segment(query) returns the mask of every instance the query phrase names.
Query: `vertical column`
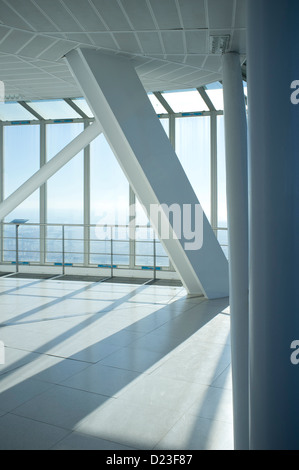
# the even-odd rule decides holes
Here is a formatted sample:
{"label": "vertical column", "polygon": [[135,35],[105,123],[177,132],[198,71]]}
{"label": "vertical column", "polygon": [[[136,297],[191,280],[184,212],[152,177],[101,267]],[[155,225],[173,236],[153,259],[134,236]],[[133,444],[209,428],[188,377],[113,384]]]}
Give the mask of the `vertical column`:
{"label": "vertical column", "polygon": [[[40,225],[41,223],[40,230],[40,260],[41,264],[45,264],[46,260],[46,245],[47,229],[45,225],[47,221],[47,185],[45,182],[40,188]],[[43,121],[40,124],[40,169],[46,164],[46,125]]]}
{"label": "vertical column", "polygon": [[[84,250],[84,255],[83,260],[85,266],[89,265],[90,259],[90,255],[89,257],[90,251],[90,217],[90,145],[87,145],[84,149],[84,217],[84,229],[83,233],[84,237],[84,244],[83,242]],[[84,129],[89,128],[89,123],[86,121],[84,124]]]}
{"label": "vertical column", "polygon": [[299,225],[299,106],[291,102],[292,91],[298,99],[298,91],[291,90],[291,83],[299,78],[299,31],[298,27],[299,5],[298,0],[249,0],[247,4],[248,86],[250,157],[250,437],[250,449],[299,449],[298,427],[299,405],[299,366],[291,363],[291,354],[297,352],[290,349],[292,341],[299,339],[299,298],[298,294],[299,276],[299,245],[298,241]]}
{"label": "vertical column", "polygon": [[217,194],[218,196],[217,187],[217,116],[216,111],[211,111],[210,121],[211,147],[210,145],[211,159],[211,224],[214,231],[217,236],[217,232],[216,228],[218,227],[218,205]]}
{"label": "vertical column", "polygon": [[169,114],[169,139],[172,146],[175,151],[176,145],[176,124],[175,117],[174,113],[170,113],[172,114]]}
{"label": "vertical column", "polygon": [[[2,203],[4,199],[4,129],[3,124],[0,123],[0,203]],[[2,220],[0,220],[0,262],[2,262],[4,258],[3,250],[4,248],[3,229]]]}
{"label": "vertical column", "polygon": [[226,158],[227,190],[228,220],[229,250],[230,303],[231,313],[231,338],[233,393],[235,449],[248,449],[249,443],[249,402],[248,393],[249,387],[248,344],[248,208],[247,131],[246,110],[239,55],[235,53],[224,54],[223,63],[223,83],[225,134]]}
{"label": "vertical column", "polygon": [[129,186],[129,239],[130,237],[129,246],[130,246],[129,251],[130,257],[129,261],[129,265],[130,269],[134,269],[136,260],[135,258],[136,252],[136,246],[135,242],[136,236],[136,197],[134,192],[131,186]]}

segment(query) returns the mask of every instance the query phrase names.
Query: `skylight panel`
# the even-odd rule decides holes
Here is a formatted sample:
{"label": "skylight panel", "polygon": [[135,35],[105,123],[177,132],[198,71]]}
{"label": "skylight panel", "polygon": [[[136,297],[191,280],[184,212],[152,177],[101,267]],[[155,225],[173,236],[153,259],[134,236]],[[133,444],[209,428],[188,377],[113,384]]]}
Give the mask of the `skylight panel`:
{"label": "skylight panel", "polygon": [[151,103],[155,110],[157,114],[167,114],[167,112],[163,106],[157,98],[153,93],[149,93],[148,96],[151,102]]}
{"label": "skylight panel", "polygon": [[213,89],[207,89],[205,90],[207,94],[212,102],[216,110],[222,110],[224,109],[223,94],[223,90],[219,88],[215,88]]}
{"label": "skylight panel", "polygon": [[8,102],[6,103],[0,103],[0,120],[5,121],[29,121],[36,120],[36,117],[34,116],[28,111],[19,104],[16,102]]}
{"label": "skylight panel", "polygon": [[86,115],[90,118],[94,117],[93,113],[88,104],[84,98],[77,98],[72,100]]}
{"label": "skylight panel", "polygon": [[188,112],[192,112],[209,111],[209,110],[203,99],[201,97],[197,90],[180,90],[182,91],[170,92],[163,92],[162,94],[163,96],[175,113]]}
{"label": "skylight panel", "polygon": [[43,100],[41,101],[32,101],[28,104],[36,111],[45,119],[74,119],[82,117],[74,110],[63,100]]}

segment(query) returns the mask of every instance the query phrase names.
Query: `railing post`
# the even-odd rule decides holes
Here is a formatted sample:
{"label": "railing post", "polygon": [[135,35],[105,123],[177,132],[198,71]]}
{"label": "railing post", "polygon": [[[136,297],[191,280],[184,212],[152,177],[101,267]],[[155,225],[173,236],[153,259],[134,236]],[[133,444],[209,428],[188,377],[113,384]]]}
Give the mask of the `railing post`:
{"label": "railing post", "polygon": [[156,280],[156,238],[154,233],[153,244],[153,266],[154,276],[154,280]]}
{"label": "railing post", "polygon": [[19,239],[18,234],[19,230],[19,226],[20,225],[16,224],[16,255],[16,273],[20,272],[19,271]]}
{"label": "railing post", "polygon": [[111,254],[110,252],[111,258],[111,279],[113,276],[113,228],[111,225],[110,230],[110,248]]}
{"label": "railing post", "polygon": [[65,273],[65,227],[66,226],[62,225],[62,275],[66,274]]}

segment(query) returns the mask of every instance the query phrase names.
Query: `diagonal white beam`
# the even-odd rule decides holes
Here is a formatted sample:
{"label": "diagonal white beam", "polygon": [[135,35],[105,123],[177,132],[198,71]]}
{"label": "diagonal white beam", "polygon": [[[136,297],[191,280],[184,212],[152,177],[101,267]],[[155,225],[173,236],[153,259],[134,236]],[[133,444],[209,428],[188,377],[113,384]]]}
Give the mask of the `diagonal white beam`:
{"label": "diagonal white beam", "polygon": [[[173,264],[180,276],[189,294],[196,295],[203,294],[208,298],[228,297],[228,263],[209,223],[205,215],[203,217],[203,244],[201,248],[186,249],[185,220],[182,221],[180,237],[162,238],[160,228],[151,215],[151,207],[164,205],[169,208],[174,205],[182,210],[187,205],[195,214],[195,208],[199,208],[199,202],[181,165],[165,133],[130,60],[116,56],[106,55],[91,49],[76,49],[66,55],[66,60],[86,99],[98,120],[102,125],[104,134],[138,198],[147,211],[148,216]],[[169,233],[178,232],[167,212],[163,210],[162,220],[168,225]]]}
{"label": "diagonal white beam", "polygon": [[94,122],[74,139],[55,156],[46,164],[24,183],[14,192],[0,204],[0,220],[2,220],[20,204],[66,164],[83,149],[102,132],[102,127],[98,122]]}

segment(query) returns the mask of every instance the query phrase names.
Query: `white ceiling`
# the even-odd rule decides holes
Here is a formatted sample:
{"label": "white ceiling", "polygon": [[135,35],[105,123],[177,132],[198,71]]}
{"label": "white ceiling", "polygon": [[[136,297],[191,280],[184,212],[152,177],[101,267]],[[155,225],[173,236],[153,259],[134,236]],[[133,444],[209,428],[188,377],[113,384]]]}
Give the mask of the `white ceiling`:
{"label": "white ceiling", "polygon": [[146,91],[158,91],[191,88],[195,88],[221,79],[221,54],[209,54],[210,35],[230,35],[229,50],[239,52],[243,61],[246,52],[245,9],[245,0],[0,0],[0,79],[5,85],[6,101],[45,99],[49,98],[78,97],[82,95],[69,71],[63,58],[64,54],[77,47],[89,47],[115,54],[123,54],[132,59]]}

